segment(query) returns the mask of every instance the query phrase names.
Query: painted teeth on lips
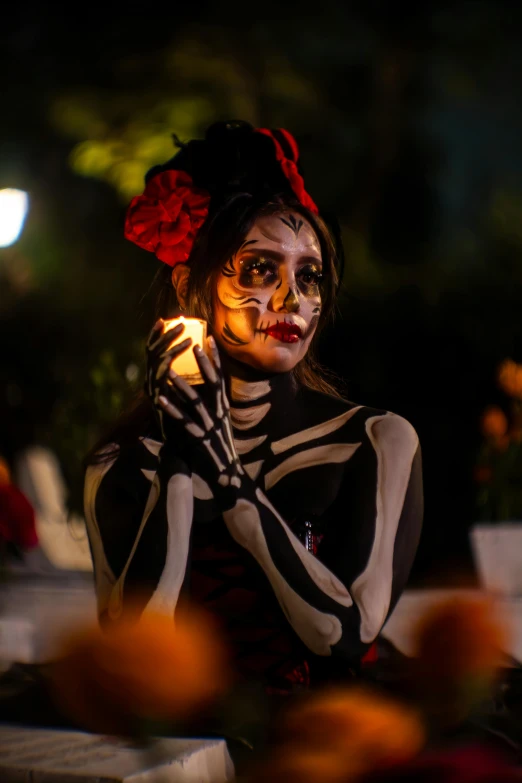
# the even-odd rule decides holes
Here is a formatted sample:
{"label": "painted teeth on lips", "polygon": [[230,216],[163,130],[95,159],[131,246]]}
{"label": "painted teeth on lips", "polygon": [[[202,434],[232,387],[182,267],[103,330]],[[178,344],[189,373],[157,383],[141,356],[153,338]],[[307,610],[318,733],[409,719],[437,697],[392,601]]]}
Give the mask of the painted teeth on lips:
{"label": "painted teeth on lips", "polygon": [[296,343],[302,336],[302,331],[300,327],[295,324],[292,324],[284,322],[279,322],[268,327],[263,331],[271,337],[285,343]]}

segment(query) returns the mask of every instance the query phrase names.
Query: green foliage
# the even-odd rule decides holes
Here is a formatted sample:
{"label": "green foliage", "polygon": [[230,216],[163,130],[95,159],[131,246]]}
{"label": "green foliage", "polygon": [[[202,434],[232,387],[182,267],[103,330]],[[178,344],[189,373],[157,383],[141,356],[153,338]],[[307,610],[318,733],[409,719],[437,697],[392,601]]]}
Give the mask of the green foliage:
{"label": "green foliage", "polygon": [[103,434],[109,432],[117,419],[140,390],[142,381],[142,373],[139,365],[144,348],[141,344],[135,346],[136,361],[124,366],[113,350],[103,350],[92,366],[75,373],[73,382],[58,402],[53,413],[53,426],[52,441],[63,468],[70,493],[69,500],[69,509],[81,513],[83,509],[83,473],[82,466],[88,452],[92,449]]}

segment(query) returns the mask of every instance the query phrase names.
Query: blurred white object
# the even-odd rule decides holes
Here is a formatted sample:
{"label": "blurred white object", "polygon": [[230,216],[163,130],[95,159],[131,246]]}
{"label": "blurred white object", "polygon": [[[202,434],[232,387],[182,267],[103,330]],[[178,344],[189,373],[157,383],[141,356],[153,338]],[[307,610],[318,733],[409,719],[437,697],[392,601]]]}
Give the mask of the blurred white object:
{"label": "blurred white object", "polygon": [[[66,502],[66,488],[57,458],[51,450],[38,446],[31,446],[19,453],[15,461],[14,470],[14,479],[16,484],[25,495],[35,510],[37,532],[41,549],[54,568],[78,571],[92,571],[92,563],[84,519],[74,515],[69,518]],[[37,552],[26,555],[26,561],[29,566],[37,561]]]}
{"label": "blurred white object", "polygon": [[27,215],[29,204],[28,194],[22,190],[7,188],[0,190],[0,247],[4,248],[14,244],[20,235]]}
{"label": "blurred white object", "polygon": [[101,736],[84,732],[2,725],[0,729],[0,743],[2,750],[0,761],[0,779],[6,783],[17,783],[24,781],[74,780],[80,783],[98,783],[102,781],[142,783],[225,783],[234,779],[234,767],[224,739],[192,739],[158,738],[148,753],[138,746],[123,738]]}
{"label": "blurred white object", "polygon": [[470,531],[471,546],[474,560],[481,586],[489,592],[513,596],[522,596],[522,523],[518,522],[497,524],[476,524]]}

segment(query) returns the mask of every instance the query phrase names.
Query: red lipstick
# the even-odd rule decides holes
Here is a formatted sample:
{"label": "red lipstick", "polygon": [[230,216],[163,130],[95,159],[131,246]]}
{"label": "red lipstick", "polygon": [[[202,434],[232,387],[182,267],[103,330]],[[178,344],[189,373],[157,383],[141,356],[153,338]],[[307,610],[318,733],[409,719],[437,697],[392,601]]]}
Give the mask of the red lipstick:
{"label": "red lipstick", "polygon": [[273,338],[285,343],[296,343],[301,338],[302,334],[300,327],[294,324],[290,324],[283,321],[272,325],[271,325],[262,331]]}

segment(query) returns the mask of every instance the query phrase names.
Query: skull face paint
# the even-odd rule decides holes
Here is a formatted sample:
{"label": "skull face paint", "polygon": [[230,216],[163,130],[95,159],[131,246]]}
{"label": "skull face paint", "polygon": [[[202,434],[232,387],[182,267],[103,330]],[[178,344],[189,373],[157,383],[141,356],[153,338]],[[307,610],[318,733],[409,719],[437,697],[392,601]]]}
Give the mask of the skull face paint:
{"label": "skull face paint", "polygon": [[232,357],[261,371],[274,372],[288,372],[305,356],[316,329],[321,309],[320,283],[322,276],[322,261],[320,243],[311,225],[298,214],[282,213],[258,218],[235,255],[226,262],[217,277],[214,299],[214,334],[221,347]]}

